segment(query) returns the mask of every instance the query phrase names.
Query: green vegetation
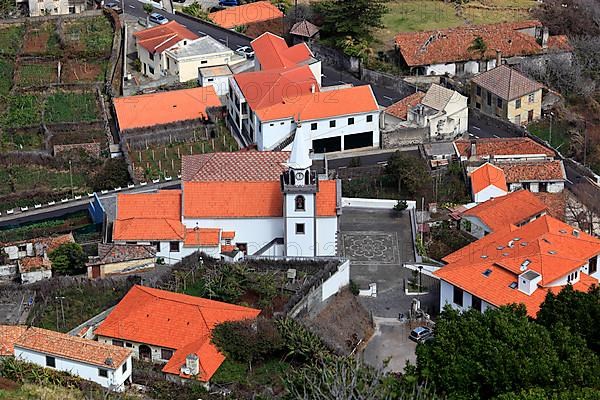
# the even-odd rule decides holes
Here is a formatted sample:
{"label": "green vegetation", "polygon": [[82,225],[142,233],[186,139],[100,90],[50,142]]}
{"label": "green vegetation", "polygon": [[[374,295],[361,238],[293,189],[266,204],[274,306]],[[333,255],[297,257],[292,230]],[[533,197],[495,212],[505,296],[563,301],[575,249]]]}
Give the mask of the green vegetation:
{"label": "green vegetation", "polygon": [[0,97],[7,96],[12,86],[14,64],[12,60],[5,58],[0,58]]}
{"label": "green vegetation", "polygon": [[[13,192],[22,191],[38,187],[49,187],[54,189],[71,188],[71,176],[68,169],[64,170],[60,170],[34,165],[19,165],[0,168],[0,195]],[[88,177],[85,171],[79,170],[74,167],[72,173],[73,187],[76,193],[80,193],[88,189],[87,182]]]}
{"label": "green vegetation", "polygon": [[208,12],[202,8],[202,6],[196,1],[189,5],[190,6],[185,6],[182,8],[182,12],[184,13],[203,20],[208,20]]}
{"label": "green vegetation", "polygon": [[13,133],[5,132],[4,133],[0,142],[0,150],[5,151],[12,151],[17,150],[21,151],[34,150],[38,150],[42,148],[43,142],[43,135],[37,130],[33,132],[29,130],[18,130]]}
{"label": "green vegetation", "polygon": [[67,41],[67,50],[83,55],[89,58],[105,58],[109,56],[111,51],[113,38],[113,29],[107,18],[102,16],[67,23],[64,28]]}
{"label": "green vegetation", "polygon": [[80,212],[71,214],[65,217],[27,224],[17,227],[8,227],[0,230],[0,242],[11,242],[30,239],[38,237],[44,237],[59,233],[71,232],[82,227],[91,226],[89,217],[86,210]]}
{"label": "green vegetation", "polygon": [[24,87],[33,86],[43,86],[58,82],[57,64],[52,62],[43,63],[39,63],[25,64],[21,64],[18,70],[17,76],[18,76],[17,82],[18,86]]}
{"label": "green vegetation", "polygon": [[24,27],[16,24],[9,27],[0,29],[0,54],[15,55],[19,50],[21,46],[23,37]]}
{"label": "green vegetation", "polygon": [[552,147],[563,151],[567,151],[569,147],[569,125],[567,121],[561,120],[556,120],[552,121],[552,130],[550,134],[550,119],[543,119],[531,123],[526,127],[530,133],[550,143]]}
{"label": "green vegetation", "polygon": [[99,112],[94,93],[90,92],[83,93],[63,92],[58,92],[49,96],[46,101],[45,114],[45,120],[47,123],[68,122],[81,122],[94,121],[99,119],[98,114]]}
{"label": "green vegetation", "polygon": [[445,220],[441,225],[431,228],[431,232],[426,237],[424,245],[424,252],[420,255],[427,256],[438,261],[450,254],[468,245],[471,241],[462,232],[458,231]]}
{"label": "green vegetation", "polygon": [[42,107],[42,99],[39,95],[23,94],[16,95],[10,96],[9,95],[7,105],[8,109],[2,119],[3,126],[12,127],[29,126],[39,124],[41,119]]}
{"label": "green vegetation", "polygon": [[53,272],[65,275],[72,275],[84,273],[86,269],[85,263],[87,262],[87,256],[84,252],[82,247],[77,243],[64,243],[48,254],[48,255],[52,263]]}
{"label": "green vegetation", "polygon": [[130,178],[127,164],[124,159],[112,158],[108,158],[105,162],[101,169],[94,175],[90,183],[93,190],[98,191],[105,189],[111,189],[119,187],[124,187],[130,183]]}

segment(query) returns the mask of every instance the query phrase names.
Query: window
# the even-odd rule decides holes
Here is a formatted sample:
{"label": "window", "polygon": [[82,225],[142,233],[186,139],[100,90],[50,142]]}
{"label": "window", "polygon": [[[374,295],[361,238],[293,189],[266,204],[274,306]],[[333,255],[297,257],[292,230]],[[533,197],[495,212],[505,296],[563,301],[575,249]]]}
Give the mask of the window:
{"label": "window", "polygon": [[124,342],[122,340],[118,340],[114,339],[112,341],[112,345],[120,347],[124,347]]}
{"label": "window", "polygon": [[160,252],[160,242],[152,242],[151,244],[154,246],[157,252]]}
{"label": "window", "polygon": [[366,120],[366,122],[372,122],[373,120],[373,116],[371,115],[367,115]]}
{"label": "window", "polygon": [[150,66],[148,66],[148,70],[150,74],[154,74],[154,68]]}
{"label": "window", "polygon": [[170,59],[168,56],[166,59],[167,69],[170,69]]}
{"label": "window", "polygon": [[152,53],[147,53],[149,54],[148,56],[151,61],[155,60],[154,59],[154,54]]}
{"label": "window", "polygon": [[476,310],[481,312],[482,310],[482,300],[479,298],[475,296],[472,296],[472,305],[471,307]]}
{"label": "window", "polygon": [[330,128],[332,128],[336,126],[336,122],[335,120],[331,120],[329,123]]}
{"label": "window", "polygon": [[175,241],[171,241],[169,244],[170,250],[172,252],[179,252],[179,242]]}
{"label": "window", "polygon": [[515,107],[516,109],[520,109],[521,107],[521,99],[517,99],[515,102]]}
{"label": "window", "polygon": [[549,191],[547,189],[547,182],[540,182],[539,185],[539,190],[537,191],[541,192],[545,192]]}
{"label": "window", "polygon": [[274,125],[274,123],[270,123],[269,126],[273,127]]}
{"label": "window", "polygon": [[99,368],[98,371],[99,376],[102,377],[107,378],[108,376],[108,370],[101,368]]}
{"label": "window", "polygon": [[316,123],[311,123],[311,130],[317,130],[318,124]]}
{"label": "window", "polygon": [[457,63],[456,64],[456,73],[457,75],[465,73],[464,72],[465,63],[459,63],[461,62]]}
{"label": "window", "polygon": [[589,274],[593,274],[597,272],[598,264],[598,256],[597,256],[589,260]]}
{"label": "window", "polygon": [[349,118],[348,119],[348,125],[353,125],[354,123],[354,119],[355,118],[351,117]]}
{"label": "window", "polygon": [[454,285],[453,292],[453,300],[454,304],[455,304],[462,307],[463,303],[463,290],[455,286]]}
{"label": "window", "polygon": [[489,92],[487,92],[487,105],[490,106],[491,106],[492,102],[492,94]]}
{"label": "window", "polygon": [[49,367],[54,368],[56,367],[55,358],[51,356],[46,356],[46,366]]}
{"label": "window", "polygon": [[125,373],[127,370],[127,361],[123,364],[122,369],[122,373]]}
{"label": "window", "polygon": [[535,93],[533,93],[528,95],[528,101],[529,103],[533,103],[535,100]]}
{"label": "window", "polygon": [[209,62],[206,60],[201,60],[201,64],[206,64]]}
{"label": "window", "polygon": [[481,96],[482,91],[480,86],[477,86],[476,88],[476,92],[477,96]]}
{"label": "window", "polygon": [[126,342],[125,345],[126,347],[131,348],[133,347],[133,344],[128,342]]}
{"label": "window", "polygon": [[208,77],[207,82],[213,82],[214,80],[214,78],[209,78]]}
{"label": "window", "polygon": [[296,226],[296,234],[305,234],[305,224],[303,223],[297,223]]}
{"label": "window", "polygon": [[25,252],[27,248],[27,245],[19,245],[18,247],[18,251],[21,252]]}
{"label": "window", "polygon": [[497,100],[497,106],[498,108],[502,108],[503,107],[503,103],[502,98],[498,97]]}
{"label": "window", "polygon": [[295,210],[298,211],[305,211],[305,200],[304,196],[298,195],[300,196],[296,196],[295,201]]}
{"label": "window", "polygon": [[169,360],[172,356],[173,355],[173,351],[168,349],[161,349],[161,359],[165,360]]}
{"label": "window", "polygon": [[478,102],[476,102],[476,107],[477,109],[481,109],[481,104]]}

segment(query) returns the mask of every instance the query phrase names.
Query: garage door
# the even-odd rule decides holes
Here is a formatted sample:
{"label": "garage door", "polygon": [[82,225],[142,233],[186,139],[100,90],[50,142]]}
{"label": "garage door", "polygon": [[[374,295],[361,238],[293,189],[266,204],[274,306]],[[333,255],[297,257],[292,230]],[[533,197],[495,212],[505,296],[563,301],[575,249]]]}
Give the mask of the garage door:
{"label": "garage door", "polygon": [[371,130],[370,132],[366,132],[348,135],[344,136],[344,149],[346,150],[359,148],[366,147],[373,147],[373,133]]}
{"label": "garage door", "polygon": [[313,140],[313,151],[316,153],[323,153],[330,152],[341,151],[341,136],[336,137],[321,139]]}

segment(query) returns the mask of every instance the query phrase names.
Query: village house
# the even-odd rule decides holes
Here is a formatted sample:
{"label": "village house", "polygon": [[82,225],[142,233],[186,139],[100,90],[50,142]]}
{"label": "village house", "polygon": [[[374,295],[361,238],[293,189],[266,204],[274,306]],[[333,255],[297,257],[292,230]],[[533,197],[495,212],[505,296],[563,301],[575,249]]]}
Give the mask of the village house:
{"label": "village house", "polygon": [[295,137],[301,134],[315,153],[334,152],[366,148],[379,147],[379,106],[369,85],[354,87],[347,85],[321,88],[321,63],[314,58],[306,43],[301,43],[288,48],[283,38],[266,33],[251,42],[255,53],[256,71],[236,74],[230,79],[230,90],[227,103],[228,113],[228,124],[234,133],[246,145],[255,144],[259,150],[284,150],[289,148]]}
{"label": "village house", "polygon": [[474,242],[444,258],[445,265],[434,273],[441,280],[440,293],[440,308],[448,304],[459,310],[474,309],[480,311],[512,303],[525,304],[529,316],[535,317],[548,292],[557,293],[567,285],[572,285],[575,290],[587,291],[589,287],[599,282],[598,260],[600,253],[600,240],[546,214],[541,204],[535,204],[535,197],[526,191],[519,191],[499,198],[490,200],[468,211],[472,219],[478,218],[492,231]]}
{"label": "village house", "polygon": [[86,9],[86,1],[82,0],[16,0],[17,6],[26,6],[30,17],[35,17],[51,15],[55,15],[78,14],[84,12]]}
{"label": "village house", "polygon": [[222,10],[210,13],[208,17],[210,21],[224,28],[238,31],[252,38],[256,38],[266,32],[282,36],[284,33],[284,16],[283,12],[269,1],[258,1],[226,8]]}
{"label": "village house", "polygon": [[0,325],[0,356],[6,356],[13,355],[16,359],[59,371],[63,371],[98,384],[108,389],[120,392],[125,390],[127,383],[131,383],[132,365],[132,350],[118,347],[108,344],[35,327],[15,326]]}
{"label": "village house", "polygon": [[134,357],[141,360],[164,364],[162,371],[170,381],[180,381],[196,379],[202,382],[208,382],[226,358],[211,341],[211,333],[215,326],[226,321],[237,321],[256,318],[259,314],[260,310],[187,295],[135,285],[126,294],[94,332],[99,342],[105,345],[119,346],[133,352]]}
{"label": "village house", "polygon": [[156,260],[156,254],[157,248],[152,246],[132,245],[127,244],[123,245],[112,243],[105,244],[100,242],[98,245],[98,256],[91,257],[86,265],[87,267],[87,275],[89,279],[102,278],[113,275],[120,275],[134,273],[154,268]]}
{"label": "village house", "polygon": [[500,197],[506,195],[508,191],[505,174],[503,170],[486,161],[486,163],[472,170],[470,174],[472,200],[477,203],[482,203],[492,198]]}
{"label": "village house", "polygon": [[510,22],[482,25],[471,25],[432,31],[399,33],[395,39],[395,44],[404,65],[412,75],[452,75],[475,74],[489,70],[503,63],[511,65],[526,64],[544,65],[544,60],[553,57],[569,61],[571,48],[565,35],[549,35],[548,31],[537,19],[528,21]]}
{"label": "village house", "polygon": [[217,258],[236,249],[246,254],[314,257],[335,255],[341,199],[340,181],[317,175],[311,168],[312,164],[305,141],[297,135],[292,153],[246,151],[230,153],[215,153],[182,157],[182,190],[162,190],[156,193],[118,194],[116,209],[117,213],[112,230],[112,240],[118,244],[153,245],[158,259],[171,264],[196,251],[200,251]]}
{"label": "village house", "polygon": [[226,65],[222,65],[220,66],[198,68],[198,85],[204,87],[213,86],[217,95],[220,96],[226,96],[229,92],[229,79],[233,74],[233,73],[230,67]]}
{"label": "village house", "polygon": [[207,109],[213,107],[220,107],[221,103],[213,86],[177,90],[114,98],[113,101],[118,127],[121,132],[131,129],[146,128],[178,122],[189,121],[205,122],[209,120]]}
{"label": "village house", "polygon": [[428,128],[428,133],[425,141],[446,141],[456,139],[467,131],[468,125],[468,115],[467,98],[459,93],[433,83],[425,94],[418,92],[388,107],[385,111],[385,124],[398,128]]}
{"label": "village house", "polygon": [[493,117],[510,121],[516,125],[525,125],[540,118],[542,106],[542,91],[543,85],[530,79],[523,74],[505,65],[502,65],[477,75],[471,81],[471,107]]}
{"label": "village house", "polygon": [[0,266],[0,276],[6,280],[17,278],[14,274],[18,274],[21,283],[28,284],[52,277],[52,262],[47,255],[57,248],[62,244],[75,242],[73,235],[70,233],[61,235],[44,238],[38,238],[10,243],[3,244],[2,249],[5,256],[5,265]]}

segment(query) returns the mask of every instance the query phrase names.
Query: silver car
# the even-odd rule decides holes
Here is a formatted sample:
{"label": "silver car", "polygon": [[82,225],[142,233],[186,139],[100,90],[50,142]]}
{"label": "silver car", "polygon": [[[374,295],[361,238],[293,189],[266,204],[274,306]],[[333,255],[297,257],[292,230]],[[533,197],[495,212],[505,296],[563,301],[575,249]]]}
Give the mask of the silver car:
{"label": "silver car", "polygon": [[252,48],[248,46],[244,46],[239,48],[236,50],[236,53],[247,58],[253,58],[254,56],[254,52]]}
{"label": "silver car", "polygon": [[158,13],[151,13],[149,17],[150,22],[161,25],[164,24],[168,23],[169,21],[167,18],[162,15]]}

